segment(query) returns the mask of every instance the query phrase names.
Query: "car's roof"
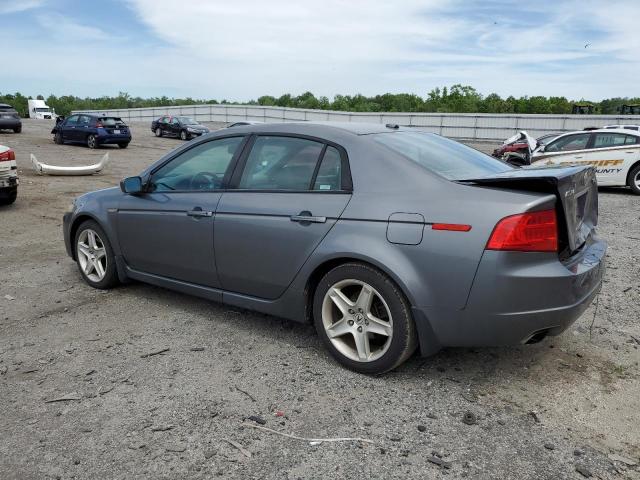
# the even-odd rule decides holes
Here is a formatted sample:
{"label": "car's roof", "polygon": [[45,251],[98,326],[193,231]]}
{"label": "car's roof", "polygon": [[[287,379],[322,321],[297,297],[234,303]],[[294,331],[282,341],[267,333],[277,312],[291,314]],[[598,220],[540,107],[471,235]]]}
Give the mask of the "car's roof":
{"label": "car's roof", "polygon": [[596,133],[608,133],[606,134],[614,133],[618,133],[640,137],[640,132],[632,130],[620,128],[598,128],[600,129],[588,130],[589,131],[581,130],[569,132],[564,133],[558,136],[558,138],[563,137],[569,135],[584,133],[589,133],[587,134]]}
{"label": "car's roof", "polygon": [[373,123],[351,122],[315,121],[303,121],[301,122],[267,123],[261,123],[244,126],[237,126],[238,130],[245,129],[257,132],[264,132],[275,131],[288,132],[318,136],[325,134],[336,133],[336,131],[344,132],[359,135],[365,135],[377,133],[393,132],[397,130],[398,126],[388,127],[383,124]]}
{"label": "car's roof", "polygon": [[14,108],[13,106],[8,104],[0,103],[0,108]]}

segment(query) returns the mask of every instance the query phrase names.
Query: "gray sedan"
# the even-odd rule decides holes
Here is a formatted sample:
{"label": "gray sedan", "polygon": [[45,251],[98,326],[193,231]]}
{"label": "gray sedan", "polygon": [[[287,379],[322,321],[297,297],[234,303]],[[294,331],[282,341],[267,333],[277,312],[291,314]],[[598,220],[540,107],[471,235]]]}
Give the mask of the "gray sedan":
{"label": "gray sedan", "polygon": [[109,288],[132,279],[221,302],[302,322],[313,322],[326,349],[342,364],[362,373],[380,373],[398,366],[418,348],[426,356],[446,346],[481,346],[532,343],[562,332],[590,305],[602,283],[606,243],[597,236],[597,187],[592,167],[515,169],[498,160],[440,136],[384,125],[324,123],[288,123],[241,126],[210,133],[169,153],[137,176],[124,179],[119,187],[88,193],[76,199],[72,210],[64,216],[64,237],[68,253],[77,263],[83,279],[94,288]]}

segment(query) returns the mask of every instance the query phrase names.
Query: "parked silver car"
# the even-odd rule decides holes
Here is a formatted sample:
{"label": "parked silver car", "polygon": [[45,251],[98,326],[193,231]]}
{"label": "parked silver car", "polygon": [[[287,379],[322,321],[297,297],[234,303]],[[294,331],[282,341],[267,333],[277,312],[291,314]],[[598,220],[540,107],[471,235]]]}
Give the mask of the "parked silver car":
{"label": "parked silver car", "polygon": [[408,358],[418,345],[425,356],[445,346],[503,345],[533,342],[561,333],[588,307],[602,283],[606,245],[596,234],[598,192],[592,167],[516,169],[492,157],[437,135],[401,129],[394,125],[289,123],[240,126],[208,134],[171,152],[137,176],[122,180],[120,187],[97,191],[76,198],[73,209],[64,216],[64,237],[68,254],[75,260],[86,283],[99,289],[132,279],[302,322],[312,321],[329,352],[343,364],[361,373],[379,373],[392,369]]}

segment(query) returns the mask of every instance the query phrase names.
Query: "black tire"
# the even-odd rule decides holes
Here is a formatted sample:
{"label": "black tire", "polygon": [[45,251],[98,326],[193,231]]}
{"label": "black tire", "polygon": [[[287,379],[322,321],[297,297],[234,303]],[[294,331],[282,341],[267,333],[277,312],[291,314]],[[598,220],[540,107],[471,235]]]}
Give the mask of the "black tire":
{"label": "black tire", "polygon": [[155,136],[158,137],[162,137],[163,135],[163,133],[160,127],[157,127],[154,132]]}
{"label": "black tire", "polygon": [[64,139],[63,141],[62,133],[58,131],[55,135],[54,138],[54,142],[59,145],[60,145],[64,144]]}
{"label": "black tire", "polygon": [[13,129],[14,133],[21,133],[22,129],[21,125],[20,127],[15,128]]}
{"label": "black tire", "polygon": [[17,188],[13,188],[6,196],[0,196],[0,205],[8,205],[12,204],[16,201],[17,197]]}
{"label": "black tire", "polygon": [[[313,315],[315,327],[324,345],[338,362],[350,369],[360,373],[371,374],[380,374],[396,368],[410,357],[414,352],[417,346],[417,334],[409,303],[400,289],[386,274],[367,264],[354,262],[343,264],[332,269],[320,280],[316,288],[313,300]],[[339,351],[334,345],[327,334],[322,317],[322,309],[325,296],[330,289],[339,282],[351,279],[367,283],[376,290],[386,303],[393,319],[391,340],[386,352],[377,359],[370,361],[359,361],[351,359]]]}
{"label": "black tire", "polygon": [[186,141],[187,141],[191,139],[191,135],[185,130],[181,130],[180,135],[181,140]]}
{"label": "black tire", "polygon": [[118,143],[119,148],[124,149],[128,148],[129,142],[124,142],[126,143]]}
{"label": "black tire", "polygon": [[[81,275],[87,284],[94,288],[101,289],[109,289],[115,286],[119,283],[115,261],[115,257],[108,238],[103,229],[94,220],[86,220],[78,228],[75,234],[73,248],[77,264]],[[95,281],[88,277],[82,269],[79,257],[79,249],[78,244],[80,237],[85,230],[92,230],[98,235],[100,242],[104,247],[106,255],[106,265],[104,277],[99,281]]]}
{"label": "black tire", "polygon": [[640,195],[640,164],[637,164],[629,173],[628,180],[628,184],[634,194]]}
{"label": "black tire", "polygon": [[99,146],[96,138],[95,135],[91,134],[87,136],[86,142],[87,146],[91,149],[95,149]]}

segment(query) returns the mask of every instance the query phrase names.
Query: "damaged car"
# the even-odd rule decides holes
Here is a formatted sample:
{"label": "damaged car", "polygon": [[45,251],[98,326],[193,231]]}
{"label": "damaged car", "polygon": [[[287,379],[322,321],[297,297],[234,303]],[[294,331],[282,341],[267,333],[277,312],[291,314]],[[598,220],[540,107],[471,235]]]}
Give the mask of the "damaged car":
{"label": "damaged car", "polygon": [[492,156],[503,160],[515,166],[522,166],[530,164],[532,151],[540,145],[545,145],[560,135],[560,133],[550,133],[534,139],[525,131],[521,131],[504,141],[502,145],[493,151]]}
{"label": "damaged car", "polygon": [[640,132],[627,129],[611,129],[606,127],[601,129],[571,132],[562,135],[545,145],[539,147],[532,153],[531,162],[533,166],[554,165],[566,166],[573,165],[587,165],[595,168],[597,181],[599,186],[628,186],[635,194],[640,195]]}
{"label": "damaged car", "polygon": [[19,181],[17,173],[17,169],[16,158],[14,150],[6,146],[0,145],[0,205],[6,205],[14,203],[17,198],[17,196]]}
{"label": "damaged car", "polygon": [[54,136],[54,142],[60,145],[67,143],[77,143],[84,144],[93,150],[107,144],[114,144],[123,149],[127,148],[132,139],[131,133],[127,124],[119,117],[104,116],[92,114],[74,114],[57,122],[51,132]]}
{"label": "damaged car", "polygon": [[533,343],[564,331],[589,307],[602,285],[607,243],[597,235],[598,195],[594,169],[590,167],[520,169],[439,135],[379,124],[303,122],[241,126],[215,131],[168,153],[138,175],[123,179],[120,186],[80,195],[62,220],[65,247],[87,285],[104,290],[133,279],[238,307],[315,325],[319,338],[335,360],[360,373],[379,374],[399,366],[417,350],[428,356],[445,347],[495,346]]}

